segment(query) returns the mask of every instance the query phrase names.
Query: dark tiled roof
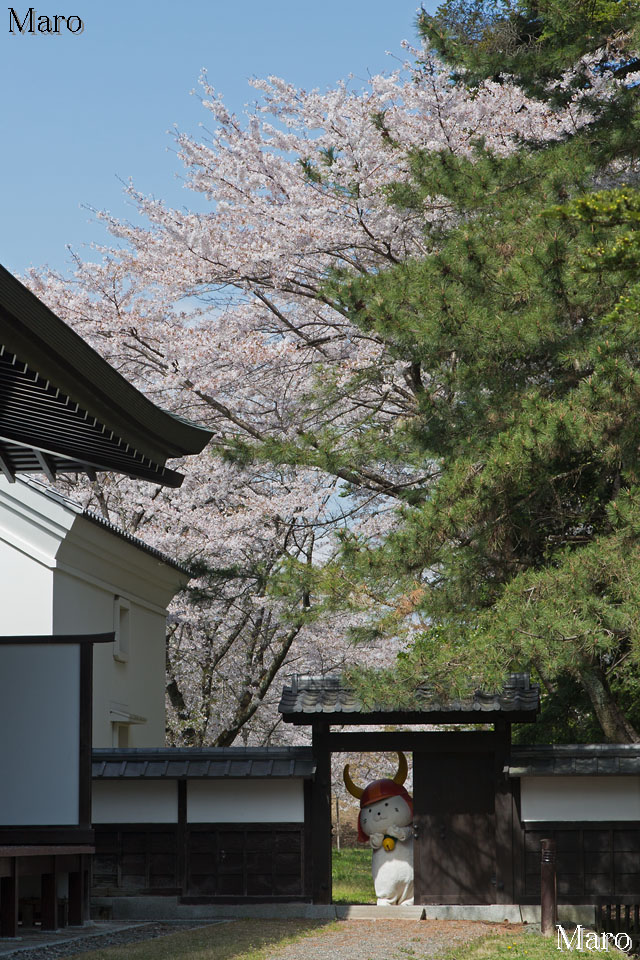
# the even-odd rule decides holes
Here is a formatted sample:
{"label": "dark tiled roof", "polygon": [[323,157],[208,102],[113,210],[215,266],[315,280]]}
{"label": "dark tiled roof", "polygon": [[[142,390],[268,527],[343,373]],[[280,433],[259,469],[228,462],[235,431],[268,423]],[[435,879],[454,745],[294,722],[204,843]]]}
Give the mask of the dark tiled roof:
{"label": "dark tiled roof", "polygon": [[577,745],[545,745],[512,747],[510,760],[507,770],[509,777],[567,775],[578,776],[635,775],[640,774],[640,744],[579,744]]}
{"label": "dark tiled roof", "polygon": [[205,779],[228,778],[311,778],[315,770],[311,749],[306,747],[257,747],[199,748],[177,747],[178,748],[93,749],[92,779]]}
{"label": "dark tiled roof", "polygon": [[314,719],[324,719],[342,723],[364,723],[374,719],[380,722],[435,722],[444,723],[454,719],[464,722],[489,722],[498,716],[509,720],[534,719],[539,708],[539,686],[530,682],[527,674],[512,674],[501,692],[491,694],[477,691],[469,699],[438,700],[428,686],[420,687],[416,692],[416,705],[410,709],[395,709],[387,705],[376,705],[365,710],[361,702],[351,689],[343,685],[340,676],[313,677],[294,675],[289,684],[284,687],[279,707],[285,721],[296,723],[311,723]]}
{"label": "dark tiled roof", "polygon": [[0,265],[0,469],[10,479],[19,473],[89,472],[109,470],[175,487],[182,483],[182,475],[164,466],[166,460],[200,452],[212,436],[210,431],[161,409],[141,393],[11,274]]}

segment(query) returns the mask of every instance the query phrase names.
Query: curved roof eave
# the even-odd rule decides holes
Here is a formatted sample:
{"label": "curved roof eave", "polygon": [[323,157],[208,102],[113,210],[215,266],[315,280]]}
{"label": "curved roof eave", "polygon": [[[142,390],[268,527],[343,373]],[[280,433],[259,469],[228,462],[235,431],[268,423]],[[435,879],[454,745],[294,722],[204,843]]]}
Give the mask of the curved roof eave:
{"label": "curved roof eave", "polygon": [[208,429],[159,408],[131,384],[74,331],[0,264],[0,343],[66,394],[138,451],[163,466],[166,459],[200,453],[213,435]]}

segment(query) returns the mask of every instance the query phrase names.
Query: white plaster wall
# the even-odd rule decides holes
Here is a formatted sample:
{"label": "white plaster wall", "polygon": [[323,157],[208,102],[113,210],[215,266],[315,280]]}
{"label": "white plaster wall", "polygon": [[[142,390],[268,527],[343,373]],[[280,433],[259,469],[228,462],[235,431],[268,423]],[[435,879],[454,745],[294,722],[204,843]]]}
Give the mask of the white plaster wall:
{"label": "white plaster wall", "polygon": [[222,822],[254,823],[265,822],[304,822],[303,779],[270,780],[248,779],[242,780],[189,781],[187,787],[187,818],[189,822],[211,823]]}
{"label": "white plaster wall", "polygon": [[96,645],[94,651],[93,745],[111,748],[114,739],[109,707],[117,703],[124,713],[147,718],[145,722],[129,725],[129,745],[135,747],[163,746],[165,737],[165,607],[186,579],[185,575],[112,532],[80,515],[77,508],[51,499],[38,488],[19,481],[10,485],[0,476],[0,574],[3,600],[2,633],[20,635],[62,633],[93,633],[113,631],[114,596],[121,596],[130,602],[131,655],[127,663],[115,662],[111,645]]}
{"label": "white plaster wall", "polygon": [[553,776],[549,777],[521,777],[521,818],[528,821],[608,821],[640,820],[640,777],[631,776],[625,777],[605,776],[599,777],[576,776],[572,777]]}
{"label": "white plaster wall", "polygon": [[123,593],[142,599],[148,604],[162,610],[166,608],[172,598],[188,578],[183,574],[131,542],[85,517],[76,515],[69,534],[61,541],[56,554],[56,563],[58,567],[78,573],[97,582],[112,584],[116,593]]}
{"label": "white plaster wall", "polygon": [[52,613],[53,571],[2,539],[3,532],[0,528],[0,582],[2,586],[2,626],[0,631],[4,636],[17,635],[50,635],[52,631]]}
{"label": "white plaster wall", "polygon": [[106,823],[177,823],[177,780],[157,781],[126,781],[122,780],[108,781],[94,780],[92,790],[92,820],[93,824]]}
{"label": "white plaster wall", "polygon": [[79,785],[79,721],[80,651],[77,645],[32,644],[0,645],[0,784],[0,823],[7,826],[22,825],[52,826],[77,824],[79,815],[78,801]]}
{"label": "white plaster wall", "polygon": [[[122,704],[129,713],[146,717],[146,723],[131,724],[129,746],[134,747],[163,747],[165,740],[165,642],[166,621],[163,613],[144,607],[133,598],[128,598],[130,603],[130,654],[127,662],[115,661],[113,654],[113,643],[94,645],[93,696],[93,746],[112,747],[112,730],[109,712],[111,703]],[[54,579],[53,632],[111,632],[114,628],[114,603],[117,587],[96,585],[66,571],[56,569]]]}
{"label": "white plaster wall", "polygon": [[13,546],[27,556],[35,558],[39,563],[52,568],[55,564],[55,557],[61,541],[67,534],[74,520],[73,514],[58,504],[52,502],[39,491],[20,479],[12,483],[0,475],[0,539]]}

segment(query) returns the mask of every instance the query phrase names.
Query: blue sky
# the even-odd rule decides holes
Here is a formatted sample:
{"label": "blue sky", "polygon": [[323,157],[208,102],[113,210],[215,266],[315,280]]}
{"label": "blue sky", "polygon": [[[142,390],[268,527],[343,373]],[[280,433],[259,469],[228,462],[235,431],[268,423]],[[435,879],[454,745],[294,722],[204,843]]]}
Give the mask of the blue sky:
{"label": "blue sky", "polygon": [[[0,31],[0,77],[3,93],[0,128],[0,262],[15,273],[46,263],[61,271],[69,261],[66,244],[80,251],[84,242],[104,240],[103,227],[92,222],[87,206],[127,216],[128,210],[120,181],[132,177],[137,187],[177,206],[194,204],[194,195],[180,186],[180,168],[168,130],[176,123],[181,130],[196,133],[199,121],[208,119],[195,97],[189,96],[205,66],[211,83],[224,94],[226,103],[236,112],[254,96],[246,79],[276,74],[305,88],[324,88],[353,73],[354,84],[394,65],[385,50],[401,55],[401,40],[415,41],[416,0],[325,0],[320,4],[306,4],[296,0],[221,2],[214,0],[56,0],[55,7],[44,0],[35,13],[77,15],[86,23],[83,34],[52,36],[10,34],[8,7]],[[30,7],[13,5],[21,21]]]}

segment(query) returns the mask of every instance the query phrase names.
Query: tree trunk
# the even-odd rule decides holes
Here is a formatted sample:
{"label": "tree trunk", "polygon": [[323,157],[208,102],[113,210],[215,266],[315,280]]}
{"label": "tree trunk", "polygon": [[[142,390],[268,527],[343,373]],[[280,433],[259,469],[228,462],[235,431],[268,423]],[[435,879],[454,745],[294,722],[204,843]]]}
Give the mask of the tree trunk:
{"label": "tree trunk", "polygon": [[615,743],[635,743],[640,742],[640,736],[632,725],[619,708],[610,689],[605,675],[599,667],[592,665],[579,665],[572,671],[582,685],[592,704],[597,719],[608,741]]}

